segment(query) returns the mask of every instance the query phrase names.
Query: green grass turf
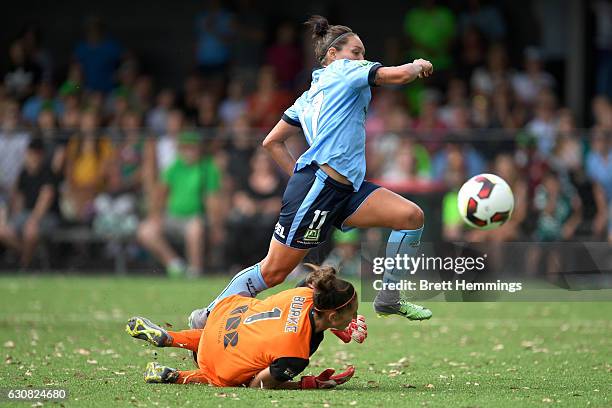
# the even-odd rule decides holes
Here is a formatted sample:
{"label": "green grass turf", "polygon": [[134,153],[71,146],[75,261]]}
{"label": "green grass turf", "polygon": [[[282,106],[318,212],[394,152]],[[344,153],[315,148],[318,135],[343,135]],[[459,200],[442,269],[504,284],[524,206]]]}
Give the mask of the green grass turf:
{"label": "green grass turf", "polygon": [[[209,278],[194,282],[150,278],[2,277],[0,281],[0,342],[1,352],[0,387],[65,387],[71,393],[62,406],[172,406],[332,407],[341,406],[372,407],[411,406],[476,407],[527,406],[612,406],[612,303],[428,303],[435,314],[431,321],[410,323],[399,318],[379,319],[374,317],[369,303],[363,303],[360,310],[368,317],[369,335],[366,343],[344,345],[329,333],[306,370],[316,373],[327,367],[341,368],[350,363],[356,366],[356,376],[352,381],[333,391],[271,391],[240,389],[224,389],[194,385],[151,385],[142,383],[142,371],[147,362],[156,359],[161,363],[179,368],[192,369],[192,363],[183,350],[154,348],[127,336],[123,330],[126,319],[133,315],[144,315],[158,322],[169,322],[177,329],[186,327],[186,315],[195,307],[207,303],[226,282],[228,278]],[[58,402],[45,402],[44,406],[60,406]],[[33,404],[20,402],[11,405],[21,407]]]}

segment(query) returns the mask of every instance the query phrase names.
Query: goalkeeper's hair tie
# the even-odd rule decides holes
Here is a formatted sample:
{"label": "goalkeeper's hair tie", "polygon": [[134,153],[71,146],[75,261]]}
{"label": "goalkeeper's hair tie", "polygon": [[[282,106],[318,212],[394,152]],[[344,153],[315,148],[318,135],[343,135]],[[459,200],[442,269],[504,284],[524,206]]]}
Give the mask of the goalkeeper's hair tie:
{"label": "goalkeeper's hair tie", "polygon": [[351,296],[346,302],[341,305],[334,308],[326,309],[320,309],[315,306],[313,306],[315,311],[320,312],[331,311],[335,311],[341,309],[346,306],[352,302],[356,295],[356,291],[354,287],[353,288],[353,292]]}

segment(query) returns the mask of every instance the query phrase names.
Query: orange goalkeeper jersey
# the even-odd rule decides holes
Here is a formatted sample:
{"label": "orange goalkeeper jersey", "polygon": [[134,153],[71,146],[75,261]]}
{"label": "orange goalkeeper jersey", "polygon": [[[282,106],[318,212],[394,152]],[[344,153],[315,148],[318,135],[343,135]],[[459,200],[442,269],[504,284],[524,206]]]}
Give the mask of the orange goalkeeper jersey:
{"label": "orange goalkeeper jersey", "polygon": [[271,367],[272,376],[281,380],[290,380],[307,366],[309,357],[323,340],[323,333],[315,333],[312,314],[313,302],[313,289],[304,287],[284,291],[263,300],[235,295],[226,298],[217,304],[208,318],[205,329],[201,337],[198,352],[198,361],[200,368],[206,370],[211,382],[218,386],[238,386],[247,383],[264,368]]}

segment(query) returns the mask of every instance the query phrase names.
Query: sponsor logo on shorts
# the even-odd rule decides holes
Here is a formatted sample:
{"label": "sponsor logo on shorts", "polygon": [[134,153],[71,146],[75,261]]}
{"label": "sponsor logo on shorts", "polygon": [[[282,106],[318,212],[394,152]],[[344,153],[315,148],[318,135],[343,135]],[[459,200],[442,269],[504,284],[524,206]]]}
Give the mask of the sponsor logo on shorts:
{"label": "sponsor logo on shorts", "polygon": [[308,229],[305,233],[303,239],[304,241],[309,242],[318,242],[320,237],[320,232],[322,232],[318,229]]}
{"label": "sponsor logo on shorts", "polygon": [[284,228],[281,224],[277,222],[275,226],[275,233],[280,237],[284,239],[286,239],[286,237],[284,234]]}

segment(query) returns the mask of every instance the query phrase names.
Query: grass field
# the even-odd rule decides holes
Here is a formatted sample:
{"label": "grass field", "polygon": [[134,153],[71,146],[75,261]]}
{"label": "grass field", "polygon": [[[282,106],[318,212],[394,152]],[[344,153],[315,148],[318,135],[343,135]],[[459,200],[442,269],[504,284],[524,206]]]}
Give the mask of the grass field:
{"label": "grass field", "polygon": [[[176,329],[185,328],[187,315],[194,307],[207,303],[226,282],[228,278],[211,278],[190,282],[150,278],[2,277],[0,281],[0,345],[2,353],[0,388],[67,387],[70,397],[61,406],[132,406],[187,407],[191,406],[322,407],[351,406],[364,407],[417,406],[443,407],[612,406],[612,303],[428,303],[435,314],[431,321],[417,323],[396,319],[375,319],[368,303],[361,304],[361,311],[368,318],[369,336],[365,344],[341,344],[333,335],[327,335],[307,370],[317,373],[328,367],[341,368],[350,363],[356,366],[356,376],[351,382],[333,391],[269,391],[242,389],[222,389],[205,386],[151,385],[143,383],[142,372],[146,363],[155,359],[164,364],[190,370],[193,364],[183,350],[169,349],[157,350],[127,336],[123,330],[126,319],[133,315],[144,315],[158,322],[169,322]],[[21,407],[38,405],[20,402],[11,405]],[[43,402],[44,406],[60,406],[60,402]]]}

